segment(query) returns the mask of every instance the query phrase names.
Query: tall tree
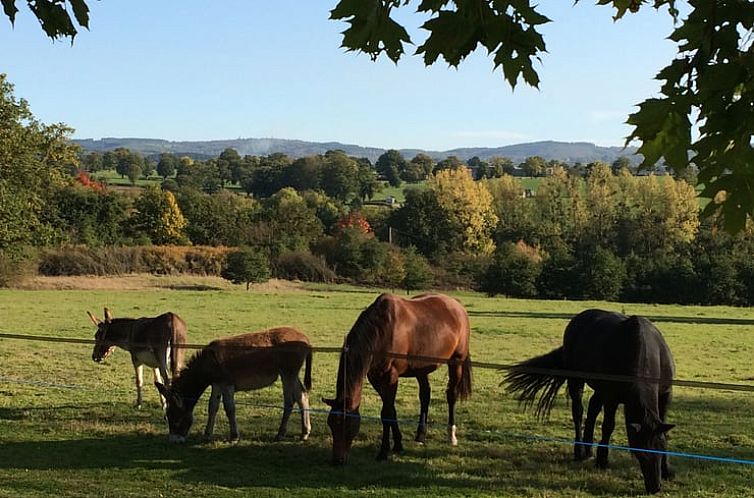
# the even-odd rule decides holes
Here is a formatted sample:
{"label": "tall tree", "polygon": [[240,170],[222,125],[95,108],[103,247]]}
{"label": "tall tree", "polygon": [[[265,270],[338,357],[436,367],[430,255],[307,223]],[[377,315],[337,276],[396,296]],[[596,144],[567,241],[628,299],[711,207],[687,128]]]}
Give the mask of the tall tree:
{"label": "tall tree", "polygon": [[375,165],[377,172],[385,178],[391,186],[398,187],[402,184],[401,176],[401,172],[405,170],[407,164],[405,159],[400,152],[394,149],[391,149],[380,155]]}
{"label": "tall tree", "polygon": [[177,157],[171,153],[161,153],[157,165],[157,173],[165,179],[170,176],[174,175],[177,169],[178,161]]}
{"label": "tall tree", "polygon": [[45,125],[37,120],[32,113],[26,100],[16,98],[13,94],[13,86],[0,72],[0,257],[16,257],[24,245],[43,245],[50,241],[52,229],[42,218],[48,194],[65,183],[65,170],[78,166],[77,147],[70,145],[70,136],[73,130],[62,124]]}
{"label": "tall tree", "polygon": [[187,223],[172,192],[164,191],[154,186],[147,186],[140,196],[134,200],[134,211],[129,222],[136,235],[146,235],[153,244],[183,244],[187,242],[185,231]]}

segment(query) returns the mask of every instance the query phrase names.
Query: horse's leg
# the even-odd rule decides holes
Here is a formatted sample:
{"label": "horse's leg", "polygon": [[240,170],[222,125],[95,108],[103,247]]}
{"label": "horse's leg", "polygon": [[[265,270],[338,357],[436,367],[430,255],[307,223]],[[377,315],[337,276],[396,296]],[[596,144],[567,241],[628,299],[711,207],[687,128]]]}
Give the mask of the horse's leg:
{"label": "horse's leg", "polygon": [[584,385],[584,381],[577,379],[568,379],[568,391],[571,399],[572,411],[572,418],[575,432],[574,453],[575,460],[582,460],[586,458],[584,447],[582,443],[582,431],[583,403],[582,401]]}
{"label": "horse's leg", "polygon": [[428,412],[431,390],[427,374],[422,376],[418,376],[417,379],[419,386],[419,395],[421,408],[420,413],[419,423],[416,434],[415,441],[423,444],[426,438],[428,421]]}
{"label": "horse's leg", "polygon": [[[154,368],[153,373],[154,381],[161,384],[166,385],[165,378],[160,372],[159,368]],[[162,393],[159,393],[161,407],[164,413],[166,410],[167,402],[164,396],[162,396]]]}
{"label": "horse's leg", "polygon": [[[660,420],[664,423],[670,401],[672,396],[672,392],[668,390],[668,391],[659,395],[659,404],[658,408]],[[663,479],[669,480],[674,478],[674,472],[670,466],[669,457],[666,452],[662,457],[661,470],[661,474]]]}
{"label": "horse's leg", "polygon": [[592,457],[592,445],[594,438],[594,430],[597,418],[602,408],[602,398],[595,392],[590,399],[585,422],[583,438],[584,446],[584,451],[583,455],[585,459]]}
{"label": "horse's leg", "polygon": [[457,446],[456,427],[454,418],[455,406],[457,399],[457,394],[463,374],[463,364],[457,361],[448,363],[448,382],[446,392],[446,398],[448,406],[448,424],[447,428],[448,434],[448,441],[453,446]]}
{"label": "horse's leg", "polygon": [[222,396],[223,406],[227,417],[228,417],[230,429],[230,435],[229,440],[232,442],[237,442],[240,438],[237,425],[235,409],[234,394],[234,386],[230,385],[223,388]]}
{"label": "horse's leg", "polygon": [[204,433],[205,439],[210,440],[213,434],[216,418],[219,408],[222,395],[220,387],[212,383],[208,406],[208,418]]}
{"label": "horse's leg", "polygon": [[283,439],[287,432],[287,425],[293,406],[295,398],[295,388],[298,384],[298,379],[295,374],[292,375],[281,371],[281,379],[283,386],[283,397],[284,407],[281,422],[277,434],[274,439],[275,441],[279,441]]}
{"label": "horse's leg", "polygon": [[[141,409],[142,405],[142,398],[143,376],[143,366],[136,359],[132,357],[132,361],[135,372],[136,399],[134,406],[138,409]],[[161,396],[161,400],[165,399]]]}
{"label": "horse's leg", "polygon": [[397,376],[393,377],[389,372],[380,376],[369,376],[369,380],[380,396],[383,404],[381,412],[381,417],[383,428],[383,432],[381,446],[376,459],[379,460],[386,460],[390,450],[390,431],[393,430],[394,446],[394,452],[400,452],[403,450],[402,445],[402,438],[397,423],[397,416],[395,406],[395,400],[398,384],[398,380]]}
{"label": "horse's leg", "polygon": [[301,439],[303,441],[307,440],[311,432],[309,397],[304,387],[296,376],[296,387],[297,385],[295,399],[301,411],[301,424],[302,428]]}
{"label": "horse's leg", "polygon": [[602,427],[602,436],[599,447],[597,448],[596,467],[604,469],[608,467],[608,447],[613,430],[615,426],[615,417],[618,405],[618,403],[613,401],[604,403],[604,413]]}

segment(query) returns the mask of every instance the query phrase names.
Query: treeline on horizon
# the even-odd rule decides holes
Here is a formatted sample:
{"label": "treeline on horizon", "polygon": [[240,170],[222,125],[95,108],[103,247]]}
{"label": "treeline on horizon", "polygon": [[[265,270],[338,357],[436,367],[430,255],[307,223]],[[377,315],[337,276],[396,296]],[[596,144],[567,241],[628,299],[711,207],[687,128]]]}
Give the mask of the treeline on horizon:
{"label": "treeline on horizon", "polygon": [[[437,162],[421,154],[408,161],[391,149],[374,164],[338,151],[295,159],[279,154],[241,157],[230,148],[212,160],[200,161],[164,154],[154,163],[123,148],[106,154],[83,153],[69,142],[71,130],[63,125],[43,125],[34,119],[25,102],[13,98],[10,85],[0,77],[0,104],[6,133],[0,133],[0,280],[6,284],[24,268],[47,274],[116,274],[136,271],[217,273],[241,282],[273,276],[318,281],[340,281],[411,290],[430,287],[474,289],[514,297],[624,300],[646,302],[750,305],[754,299],[753,231],[750,227],[734,237],[717,230],[714,218],[701,219],[695,189],[683,178],[635,175],[626,164],[596,162],[581,166],[530,158],[519,166],[504,158],[465,163],[453,157]],[[114,189],[95,181],[98,172],[106,168],[136,179],[150,172],[150,166],[165,180],[141,189]],[[404,203],[396,208],[365,204],[387,182],[395,186],[407,181]],[[520,179],[509,173],[523,170],[527,176],[542,176],[536,191],[527,193]],[[228,268],[243,260],[261,270],[250,276],[234,276]]]}

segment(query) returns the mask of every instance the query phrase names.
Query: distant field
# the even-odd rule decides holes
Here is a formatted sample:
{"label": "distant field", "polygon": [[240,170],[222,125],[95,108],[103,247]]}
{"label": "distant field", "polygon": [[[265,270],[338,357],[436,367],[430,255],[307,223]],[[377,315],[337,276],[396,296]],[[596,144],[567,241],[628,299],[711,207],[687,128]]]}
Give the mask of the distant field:
{"label": "distant field", "polygon": [[[624,452],[613,451],[610,471],[595,471],[592,462],[573,463],[570,445],[524,438],[522,434],[571,439],[570,410],[562,392],[549,421],[542,423],[520,410],[499,385],[501,372],[479,368],[474,371],[474,395],[458,407],[459,447],[445,445],[444,369],[432,375],[431,433],[425,447],[411,443],[418,410],[417,387],[413,379],[402,379],[397,409],[407,441],[405,454],[383,464],[374,461],[381,429],[377,420],[381,404],[371,388],[365,388],[361,432],[347,467],[330,467],[330,440],[320,397],[334,395],[337,355],[319,353],[314,356],[313,435],[307,443],[297,443],[295,416],[287,442],[272,443],[280,412],[260,405],[280,405],[280,386],[238,395],[241,442],[233,446],[222,442],[202,443],[200,435],[207,415],[205,401],[199,402],[189,444],[180,447],[168,443],[155,389],[146,387],[144,409],[133,409],[132,370],[127,352],[117,351],[101,366],[91,361],[91,346],[6,340],[0,342],[0,496],[189,496],[329,496],[352,495],[417,497],[432,496],[519,496],[542,497],[635,496],[644,490],[637,464]],[[71,282],[69,290],[0,290],[0,332],[91,338],[95,332],[85,312],[102,313],[102,306],[110,306],[116,316],[154,315],[169,310],[180,313],[189,324],[190,342],[203,343],[216,337],[286,324],[302,328],[316,346],[339,346],[359,312],[376,298],[378,289],[276,282],[249,292],[216,280],[164,279],[108,283],[101,280]],[[602,307],[663,318],[658,324],[675,354],[679,379],[752,384],[754,336],[750,325],[704,323],[719,318],[754,319],[754,310],[740,308],[661,306],[593,302],[533,301],[486,297],[473,293],[456,293],[471,314],[473,360],[508,364],[558,347],[568,316],[589,307]],[[677,387],[668,420],[674,424],[670,449],[754,460],[754,394]],[[668,496],[753,496],[754,467],[674,458],[678,478],[664,488]],[[613,443],[626,444],[625,432],[619,420]],[[216,434],[227,434],[227,423],[220,412]],[[9,379],[62,385],[58,386],[12,383]],[[58,278],[49,287],[65,289],[65,282]],[[28,288],[47,289],[43,279]]]}

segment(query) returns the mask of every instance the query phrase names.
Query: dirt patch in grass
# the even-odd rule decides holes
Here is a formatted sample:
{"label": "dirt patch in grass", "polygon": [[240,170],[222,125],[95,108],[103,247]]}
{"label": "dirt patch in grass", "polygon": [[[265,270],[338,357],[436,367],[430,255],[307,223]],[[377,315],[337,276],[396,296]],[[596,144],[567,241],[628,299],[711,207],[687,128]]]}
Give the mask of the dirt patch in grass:
{"label": "dirt patch in grass", "polygon": [[[162,276],[147,274],[132,274],[119,276],[57,276],[51,277],[37,276],[26,279],[14,287],[23,290],[134,290],[157,289],[195,290],[222,290],[243,289],[243,286],[237,286],[219,277],[182,275],[174,276]],[[292,291],[303,289],[301,283],[274,279],[264,283],[251,285],[252,291],[261,292]]]}

